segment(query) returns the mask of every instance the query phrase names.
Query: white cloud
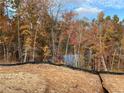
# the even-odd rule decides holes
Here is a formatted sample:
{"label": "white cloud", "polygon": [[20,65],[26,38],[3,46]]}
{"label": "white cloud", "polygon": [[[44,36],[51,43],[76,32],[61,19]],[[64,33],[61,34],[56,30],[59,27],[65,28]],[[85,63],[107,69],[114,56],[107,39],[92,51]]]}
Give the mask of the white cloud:
{"label": "white cloud", "polygon": [[96,7],[80,7],[76,9],[75,8],[75,12],[79,13],[77,14],[82,14],[80,13],[85,14],[96,14],[102,11],[103,10]]}
{"label": "white cloud", "polygon": [[100,3],[106,7],[116,8],[119,9],[124,8],[124,0],[99,0],[99,4]]}
{"label": "white cloud", "polygon": [[87,4],[92,2],[92,0],[64,0],[65,3],[71,3],[77,5],[82,5]]}
{"label": "white cloud", "polygon": [[67,3],[70,3],[81,6],[87,5],[96,6],[100,6],[103,5],[101,6],[111,8],[115,8],[119,9],[124,8],[124,0],[63,0]]}

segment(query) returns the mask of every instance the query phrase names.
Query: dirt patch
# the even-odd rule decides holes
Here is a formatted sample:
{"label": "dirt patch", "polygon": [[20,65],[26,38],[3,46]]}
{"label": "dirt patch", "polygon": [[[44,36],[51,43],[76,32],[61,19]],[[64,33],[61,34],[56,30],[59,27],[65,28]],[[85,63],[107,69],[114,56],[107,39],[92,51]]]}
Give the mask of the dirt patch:
{"label": "dirt patch", "polygon": [[0,93],[45,93],[46,85],[47,85],[45,79],[43,77],[39,77],[38,75],[27,73],[19,72],[21,73],[0,73]]}
{"label": "dirt patch", "polygon": [[[37,65],[31,65],[32,64],[28,65],[19,66],[11,67],[0,67],[0,72],[3,73],[28,73],[23,75],[23,77],[25,77],[25,79],[20,78],[20,75],[18,75],[18,78],[9,79],[9,80],[5,78],[5,79],[0,80],[1,81],[2,81],[0,86],[4,88],[0,89],[3,91],[5,88],[9,89],[3,92],[4,93],[103,93],[103,89],[99,78],[97,75],[85,72],[72,70],[67,68],[54,66],[52,65],[43,64]],[[33,92],[38,89],[41,89],[40,92]],[[20,90],[20,92],[17,92],[17,90]],[[30,78],[28,77],[29,75],[30,73]],[[10,88],[11,90],[13,92],[10,92]],[[1,91],[0,93],[2,93]]]}
{"label": "dirt patch", "polygon": [[103,81],[103,87],[110,93],[124,93],[124,75],[114,75],[106,74],[102,74],[100,75]]}

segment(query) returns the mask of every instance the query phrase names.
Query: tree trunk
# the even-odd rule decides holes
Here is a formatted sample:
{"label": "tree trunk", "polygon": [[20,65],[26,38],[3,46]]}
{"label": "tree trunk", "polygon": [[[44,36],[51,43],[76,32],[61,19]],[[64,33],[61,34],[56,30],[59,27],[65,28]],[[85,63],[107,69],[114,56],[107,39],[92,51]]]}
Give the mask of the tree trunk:
{"label": "tree trunk", "polygon": [[74,59],[75,67],[78,67],[78,59],[76,51],[76,46],[74,46]]}
{"label": "tree trunk", "polygon": [[18,36],[18,50],[19,60],[18,58],[19,62],[22,62],[22,56],[21,45],[20,32],[20,25],[19,16],[18,19],[18,30],[17,28]]}
{"label": "tree trunk", "polygon": [[65,55],[67,55],[68,51],[69,42],[71,34],[72,33],[69,33],[66,45],[66,48]]}
{"label": "tree trunk", "polygon": [[6,60],[7,64],[9,60],[9,50],[7,46],[6,48]]}
{"label": "tree trunk", "polygon": [[107,69],[107,66],[106,66],[104,57],[102,56],[101,58],[102,64],[104,68],[105,71],[109,71]]}
{"label": "tree trunk", "polygon": [[4,56],[4,62],[6,62],[6,48],[4,44],[3,45]]}
{"label": "tree trunk", "polygon": [[89,67],[92,62],[92,50],[93,49],[89,48]]}
{"label": "tree trunk", "polygon": [[107,71],[107,67],[105,61],[103,54],[103,47],[104,43],[102,46],[103,41],[102,43],[102,24],[100,22],[99,27],[99,32],[100,38],[99,36],[100,46],[100,59],[102,60],[100,60],[102,63],[104,70]]}
{"label": "tree trunk", "polygon": [[28,49],[26,47],[24,55],[24,60],[23,61],[24,63],[27,62],[27,54],[28,50],[27,52]]}
{"label": "tree trunk", "polygon": [[116,49],[115,50],[112,58],[111,67],[110,67],[112,71],[113,69],[114,61],[115,61]]}
{"label": "tree trunk", "polygon": [[81,62],[83,61],[80,60],[81,56],[80,51],[81,45],[82,33],[81,28],[80,30],[81,26],[79,29],[79,36],[78,40],[79,38],[78,50],[78,63],[81,68]]}
{"label": "tree trunk", "polygon": [[36,54],[35,56],[36,44],[37,34],[37,30],[36,30],[34,38],[33,47],[33,53],[32,57],[33,55],[32,60],[34,63],[35,59]]}
{"label": "tree trunk", "polygon": [[118,67],[118,71],[120,68],[121,58],[122,54],[121,53],[122,49],[120,47],[119,59],[117,69]]}
{"label": "tree trunk", "polygon": [[55,42],[54,35],[55,37],[54,33],[53,29],[54,31],[53,27],[51,32],[52,36],[52,48],[53,52],[52,50],[53,53],[52,62],[55,62]]}

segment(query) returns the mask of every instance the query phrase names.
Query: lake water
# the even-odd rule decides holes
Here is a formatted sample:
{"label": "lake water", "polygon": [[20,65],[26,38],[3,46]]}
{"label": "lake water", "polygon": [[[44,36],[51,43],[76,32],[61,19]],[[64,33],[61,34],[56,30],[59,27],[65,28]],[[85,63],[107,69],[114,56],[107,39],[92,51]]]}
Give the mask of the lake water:
{"label": "lake water", "polygon": [[75,66],[75,65],[78,60],[79,55],[75,54],[76,55],[70,54],[69,55],[65,55],[63,56],[64,58],[64,62],[66,62],[66,64],[71,66]]}

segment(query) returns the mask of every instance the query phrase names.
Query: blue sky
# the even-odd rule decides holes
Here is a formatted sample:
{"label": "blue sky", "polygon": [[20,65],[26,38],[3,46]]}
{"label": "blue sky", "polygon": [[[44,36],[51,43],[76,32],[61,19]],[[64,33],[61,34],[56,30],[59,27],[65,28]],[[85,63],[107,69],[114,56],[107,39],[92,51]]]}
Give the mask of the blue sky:
{"label": "blue sky", "polygon": [[90,19],[97,18],[97,14],[101,11],[103,11],[105,14],[106,15],[112,16],[116,14],[117,15],[119,16],[120,20],[124,19],[124,0],[62,0],[61,3],[62,1],[64,2],[64,6],[63,6],[66,10],[70,11],[68,10],[72,10],[76,12],[77,14],[78,12],[78,18],[80,18],[80,19],[84,17],[86,17]]}
{"label": "blue sky", "polygon": [[10,7],[6,7],[5,10],[5,15],[7,15],[11,20],[13,17],[14,15],[15,17],[16,13],[16,9]]}
{"label": "blue sky", "polygon": [[12,7],[14,5],[10,3],[9,0],[8,1],[5,6],[4,8],[5,10],[5,15],[7,15],[11,20],[16,14],[16,9]]}
{"label": "blue sky", "polygon": [[[98,13],[102,11],[105,13],[105,16],[109,15],[110,16],[116,15],[115,14],[119,16],[120,20],[123,20],[124,18],[124,0],[58,0],[59,2],[63,4],[62,8],[63,6],[64,10],[68,11],[71,10],[72,10],[78,14],[78,17],[76,18],[82,19],[84,17],[88,17],[86,18],[93,20],[91,19],[97,18]],[[6,13],[10,15],[9,16],[11,19],[14,14],[15,16],[15,12],[16,10],[11,8],[11,6],[10,5],[12,4],[9,4],[10,7],[7,7]]]}

